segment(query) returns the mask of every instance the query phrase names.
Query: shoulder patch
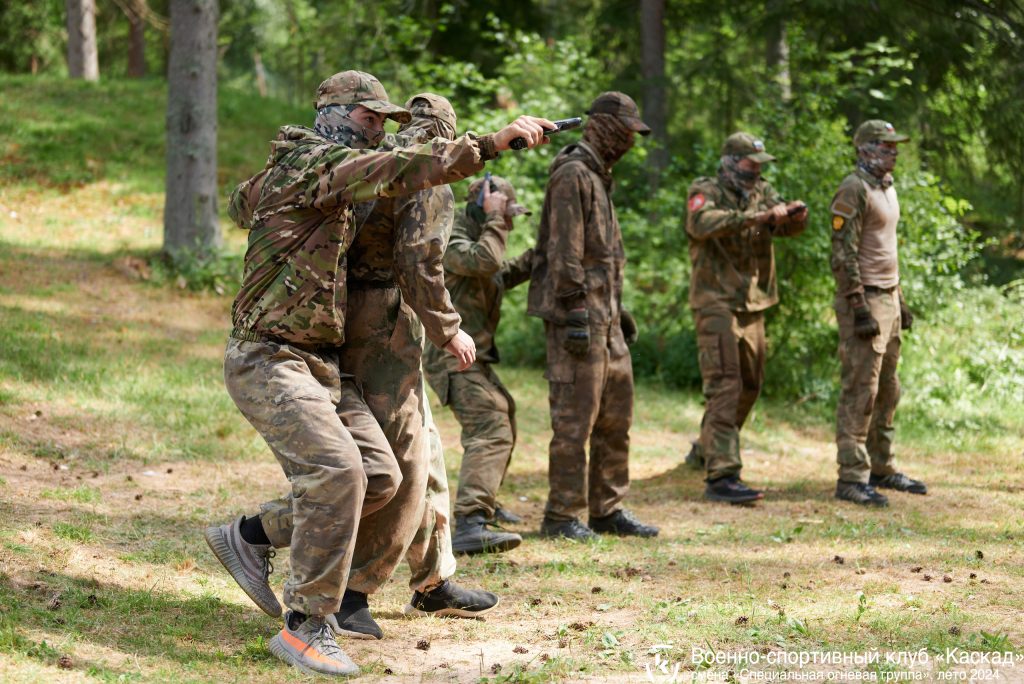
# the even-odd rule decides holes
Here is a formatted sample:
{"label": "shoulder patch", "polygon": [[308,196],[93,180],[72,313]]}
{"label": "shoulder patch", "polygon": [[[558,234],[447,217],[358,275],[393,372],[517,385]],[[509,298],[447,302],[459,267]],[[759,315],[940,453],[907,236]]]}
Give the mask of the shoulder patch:
{"label": "shoulder patch", "polygon": [[833,230],[838,231],[842,229],[845,224],[845,218],[841,215],[837,214],[833,216],[832,222],[832,226]]}
{"label": "shoulder patch", "polygon": [[702,208],[706,204],[706,199],[703,193],[698,192],[690,197],[688,203],[688,208],[690,212],[695,212]]}
{"label": "shoulder patch", "polygon": [[846,219],[850,219],[854,217],[856,212],[856,208],[842,199],[837,197],[833,202],[830,210],[833,214]]}

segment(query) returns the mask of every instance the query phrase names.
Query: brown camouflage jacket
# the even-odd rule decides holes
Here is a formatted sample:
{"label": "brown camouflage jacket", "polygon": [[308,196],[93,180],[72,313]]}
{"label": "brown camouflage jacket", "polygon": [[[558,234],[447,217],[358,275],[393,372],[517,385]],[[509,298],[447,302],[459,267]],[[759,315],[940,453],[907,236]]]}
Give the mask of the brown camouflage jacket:
{"label": "brown camouflage jacket", "polygon": [[[488,213],[482,223],[472,216],[467,208],[457,214],[449,245],[444,256],[445,284],[462,319],[462,329],[474,338],[478,362],[495,363],[499,362],[499,352],[493,340],[500,320],[502,300],[505,290],[529,280],[534,250],[527,250],[513,260],[504,260],[509,230],[502,215]],[[436,349],[426,349],[425,366],[430,373],[458,372],[458,362],[453,356]]]}
{"label": "brown camouflage jacket", "polygon": [[[442,260],[451,231],[454,212],[454,196],[449,186],[436,186],[409,195],[393,198],[384,198],[355,205],[356,236],[348,252],[348,277],[351,288],[358,283],[397,286],[401,289],[403,299],[417,315],[423,325],[426,336],[436,347],[442,347],[455,337],[460,327],[461,320],[445,287],[445,275]],[[421,135],[411,138],[389,136],[381,148],[389,149],[424,140]]]}
{"label": "brown camouflage jacket", "polygon": [[567,312],[580,306],[587,307],[591,326],[600,329],[619,324],[625,257],[621,232],[611,197],[612,179],[596,152],[585,141],[564,147],[552,164],[541,217],[528,300],[528,313],[558,324],[564,323]]}
{"label": "brown camouflage jacket", "polygon": [[232,307],[233,335],[245,340],[268,336],[303,345],[343,344],[346,295],[346,253],[354,237],[353,204],[375,198],[406,195],[431,186],[457,181],[482,170],[481,145],[467,135],[448,143],[437,139],[420,145],[387,151],[357,150],[331,143],[306,127],[282,127],[263,171],[234,189],[228,213],[239,226],[250,231],[241,287]]}
{"label": "brown camouflage jacket", "polygon": [[757,224],[745,229],[744,222],[755,214],[784,202],[771,185],[761,179],[747,198],[721,183],[718,178],[703,177],[696,180],[689,188],[686,229],[689,239],[689,251],[692,267],[689,302],[692,309],[722,308],[732,311],[756,312],[764,310],[778,302],[775,262],[772,237],[797,236],[805,229],[806,223],[787,223],[772,231],[768,225]]}

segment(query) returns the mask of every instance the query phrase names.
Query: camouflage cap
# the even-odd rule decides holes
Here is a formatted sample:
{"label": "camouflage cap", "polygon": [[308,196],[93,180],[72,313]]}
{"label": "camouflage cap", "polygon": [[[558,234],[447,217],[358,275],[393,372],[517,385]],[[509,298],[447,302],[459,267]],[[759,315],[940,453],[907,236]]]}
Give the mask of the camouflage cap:
{"label": "camouflage cap", "polygon": [[722,147],[721,154],[726,155],[744,157],[759,163],[772,162],[776,161],[775,156],[766,153],[763,141],[746,132],[738,132],[729,136]]}
{"label": "camouflage cap", "polygon": [[431,93],[422,93],[412,96],[404,106],[414,115],[428,116],[439,120],[445,123],[455,130],[457,121],[456,114],[449,100],[442,96]]}
{"label": "camouflage cap", "polygon": [[909,140],[909,136],[896,133],[894,126],[889,122],[882,120],[868,120],[861,124],[857,129],[853,138],[854,145],[858,147],[865,143],[875,140],[886,142],[904,142]]}
{"label": "camouflage cap", "polygon": [[[491,175],[492,191],[497,191],[502,193],[508,198],[507,213],[513,217],[520,215],[532,215],[532,212],[522,205],[516,202],[516,193],[511,183],[499,176]],[[467,202],[476,202],[484,183],[485,178],[479,178],[472,182],[468,189],[466,198]]]}
{"label": "camouflage cap", "polygon": [[614,115],[628,125],[630,129],[644,135],[650,134],[651,130],[641,119],[638,106],[632,98],[624,93],[617,91],[608,91],[600,94],[592,103],[586,114],[591,115],[601,113]]}
{"label": "camouflage cap", "polygon": [[329,105],[337,105],[358,104],[401,123],[408,123],[411,119],[410,113],[397,105],[390,103],[386,91],[378,79],[367,73],[354,70],[350,70],[335,74],[322,82],[318,88],[315,106],[317,110]]}

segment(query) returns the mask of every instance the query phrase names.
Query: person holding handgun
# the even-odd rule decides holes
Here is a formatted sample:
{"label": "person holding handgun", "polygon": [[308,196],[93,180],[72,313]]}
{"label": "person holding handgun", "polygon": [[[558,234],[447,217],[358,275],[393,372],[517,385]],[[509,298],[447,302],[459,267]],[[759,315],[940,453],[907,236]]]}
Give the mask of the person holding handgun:
{"label": "person holding handgun", "polygon": [[[621,306],[625,257],[622,236],[611,196],[613,166],[632,148],[637,134],[650,134],[635,102],[622,92],[605,92],[592,102],[581,142],[564,147],[552,164],[540,223],[528,300],[528,313],[543,318],[547,342],[547,376],[553,436],[549,448],[549,493],[540,535],[581,540],[595,537],[595,533],[655,537],[659,528],[643,524],[621,505],[629,487],[629,433],[633,411],[633,373],[628,345],[637,339],[637,323]],[[590,514],[586,525],[577,517],[586,510]]]}
{"label": "person holding handgun", "polygon": [[738,435],[758,396],[763,382],[766,345],[765,338],[764,311],[779,301],[772,239],[800,235],[807,225],[807,206],[801,201],[786,202],[761,175],[761,165],[777,159],[766,152],[763,142],[749,133],[739,132],[728,137],[722,149],[717,177],[700,177],[689,187],[686,224],[692,268],[689,302],[694,314],[705,405],[699,441],[695,442],[686,462],[702,466],[706,474],[705,499],[739,504],[763,499],[763,493],[747,486],[739,477],[742,468]]}
{"label": "person holding handgun", "polygon": [[499,552],[517,547],[523,541],[519,535],[493,527],[496,523],[521,521],[518,517],[499,507],[496,498],[511,459],[516,439],[515,401],[492,368],[500,359],[495,341],[504,291],[529,280],[534,250],[530,248],[514,258],[506,259],[507,242],[516,217],[530,212],[516,201],[516,193],[508,180],[488,174],[470,185],[464,208],[456,213],[451,238],[444,255],[445,283],[464,330],[472,336],[477,349],[476,361],[465,370],[440,350],[427,348],[424,359],[427,378],[443,404],[450,407],[460,424],[463,454],[454,509],[455,525],[452,547],[456,554]]}

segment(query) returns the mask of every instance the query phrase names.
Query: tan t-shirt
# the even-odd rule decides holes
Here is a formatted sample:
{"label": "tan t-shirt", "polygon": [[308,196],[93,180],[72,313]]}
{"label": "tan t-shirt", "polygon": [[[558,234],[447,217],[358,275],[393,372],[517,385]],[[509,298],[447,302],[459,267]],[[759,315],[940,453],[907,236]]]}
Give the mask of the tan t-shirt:
{"label": "tan t-shirt", "polygon": [[862,218],[862,229],[858,259],[862,284],[883,288],[891,288],[899,285],[899,276],[896,229],[900,216],[900,207],[894,187],[873,186],[862,179],[866,194],[866,203]]}

